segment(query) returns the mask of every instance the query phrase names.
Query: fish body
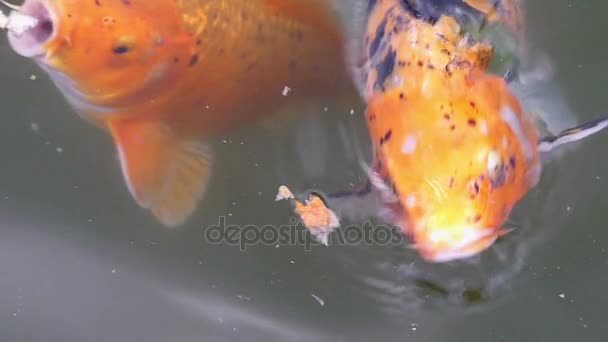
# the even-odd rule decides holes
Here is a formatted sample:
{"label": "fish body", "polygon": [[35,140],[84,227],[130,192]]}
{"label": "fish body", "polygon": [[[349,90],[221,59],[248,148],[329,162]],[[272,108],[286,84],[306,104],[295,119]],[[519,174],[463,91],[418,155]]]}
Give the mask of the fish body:
{"label": "fish body", "polygon": [[[368,102],[366,117],[377,160],[374,172],[391,184],[404,215],[395,215],[397,223],[412,238],[417,249],[424,258],[433,261],[447,261],[472,255],[484,250],[505,232],[502,228],[513,206],[540,178],[540,162],[536,147],[538,136],[532,122],[526,117],[518,100],[510,91],[504,78],[488,73],[488,67],[493,56],[492,43],[467,39],[462,29],[463,23],[454,15],[457,1],[425,1],[434,11],[425,10],[420,2],[379,0],[370,11],[364,47],[368,64],[363,74]],[[497,20],[480,1],[473,4],[484,12],[463,9],[481,17]]]}
{"label": "fish body", "polygon": [[[514,54],[525,55],[523,18],[520,1],[402,0],[374,0],[364,2],[366,14],[360,22],[360,42],[351,44],[349,52],[358,57],[350,58],[352,73],[367,104],[365,117],[376,156],[369,171],[368,186],[354,192],[327,194],[323,202],[329,207],[318,206],[302,209],[319,194],[312,193],[307,202],[296,202],[295,211],[307,222],[320,222],[309,218],[313,215],[328,217],[335,210],[375,193],[380,193],[380,216],[397,225],[413,240],[413,246],[426,261],[445,262],[469,257],[481,253],[509,231],[503,227],[513,208],[539,181],[541,173],[540,152],[548,152],[561,144],[577,140],[606,128],[608,121],[605,117],[550,137],[540,138],[536,126],[507,83],[506,75],[495,74],[490,67],[495,57],[495,42],[479,34],[490,22],[508,30],[516,43]],[[309,227],[313,234],[319,235],[319,226]],[[356,32],[356,24],[351,27],[351,32]]]}
{"label": "fish body", "polygon": [[427,261],[442,262],[469,257],[485,250],[510,230],[503,228],[514,205],[538,183],[541,173],[540,152],[548,152],[556,146],[548,143],[557,139],[562,143],[578,140],[606,127],[606,118],[563,132],[555,138],[540,138],[533,121],[512,92],[503,76],[493,74],[489,67],[494,55],[493,41],[474,38],[463,29],[471,26],[470,18],[482,17],[481,24],[491,21],[501,24],[522,44],[519,53],[523,54],[523,14],[520,1],[460,1],[438,0],[421,1],[377,0],[370,9],[363,46],[366,62],[362,71],[365,93],[368,104],[366,117],[377,160],[373,172],[391,186],[397,201],[390,205],[399,207],[393,219],[413,240],[415,247]]}
{"label": "fish body", "polygon": [[39,24],[20,35],[9,34],[9,42],[16,52],[33,60],[43,68],[78,113],[109,132],[116,145],[127,186],[139,205],[150,210],[166,226],[180,225],[193,212],[209,181],[212,155],[207,139],[289,108],[314,100],[326,100],[355,93],[352,82],[343,63],[342,34],[333,16],[329,0],[56,0],[26,0],[19,11],[37,19]]}

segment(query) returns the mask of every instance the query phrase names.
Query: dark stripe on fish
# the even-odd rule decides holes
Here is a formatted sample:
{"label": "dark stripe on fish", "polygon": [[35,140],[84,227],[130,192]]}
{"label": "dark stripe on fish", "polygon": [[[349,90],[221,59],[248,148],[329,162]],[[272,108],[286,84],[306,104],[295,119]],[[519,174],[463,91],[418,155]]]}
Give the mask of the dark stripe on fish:
{"label": "dark stripe on fish", "polygon": [[472,7],[462,0],[402,0],[401,3],[404,10],[408,12],[414,17],[428,22],[432,24],[436,23],[441,16],[447,16],[455,18],[458,22],[462,24],[470,22],[472,20],[478,23],[483,23],[486,17],[484,13]]}
{"label": "dark stripe on fish", "polygon": [[381,62],[378,63],[375,67],[376,71],[376,75],[375,88],[378,89],[382,89],[385,82],[388,77],[393,73],[396,63],[396,51],[391,49],[384,57]]}

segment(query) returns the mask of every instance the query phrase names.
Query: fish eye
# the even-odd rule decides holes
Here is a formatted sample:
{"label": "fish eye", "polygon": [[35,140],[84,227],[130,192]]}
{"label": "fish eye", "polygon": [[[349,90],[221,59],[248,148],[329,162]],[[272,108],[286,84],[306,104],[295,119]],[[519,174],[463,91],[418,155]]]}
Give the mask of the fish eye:
{"label": "fish eye", "polygon": [[114,47],[113,47],[112,51],[116,54],[122,54],[126,53],[130,50],[128,46],[124,45],[119,45]]}
{"label": "fish eye", "polygon": [[119,55],[124,54],[129,52],[134,48],[135,44],[135,38],[131,36],[123,36],[118,38],[112,48],[112,52]]}

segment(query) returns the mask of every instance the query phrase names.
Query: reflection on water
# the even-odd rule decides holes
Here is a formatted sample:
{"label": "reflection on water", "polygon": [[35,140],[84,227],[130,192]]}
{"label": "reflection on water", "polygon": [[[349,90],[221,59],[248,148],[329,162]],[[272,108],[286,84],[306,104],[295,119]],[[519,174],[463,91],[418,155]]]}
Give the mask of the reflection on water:
{"label": "reflection on water", "polygon": [[[209,244],[204,239],[205,229],[223,217],[232,225],[290,224],[289,207],[273,201],[277,185],[288,184],[294,189],[320,188],[330,191],[359,185],[364,173],[359,161],[371,159],[361,107],[320,109],[278,131],[255,126],[214,141],[218,157],[207,199],[188,224],[172,231],[162,227],[134,204],[124,186],[113,149],[105,135],[77,119],[45,77],[32,65],[17,58],[3,42],[2,95],[3,113],[0,152],[4,159],[0,192],[2,231],[0,242],[0,339],[11,341],[368,341],[372,339],[422,341],[603,341],[608,332],[604,323],[608,277],[607,229],[603,229],[608,166],[605,157],[606,136],[595,137],[547,160],[541,183],[516,207],[509,224],[516,230],[482,256],[465,262],[436,265],[425,264],[406,246],[315,245],[307,252],[302,245],[252,245],[244,252],[235,246]],[[602,31],[604,2],[553,1],[550,14],[544,1],[531,3],[531,38],[555,60],[557,85],[578,122],[606,111],[603,86],[608,80],[604,70],[608,49],[596,39]],[[551,122],[563,124],[567,116]],[[563,110],[556,100],[548,102]]]}

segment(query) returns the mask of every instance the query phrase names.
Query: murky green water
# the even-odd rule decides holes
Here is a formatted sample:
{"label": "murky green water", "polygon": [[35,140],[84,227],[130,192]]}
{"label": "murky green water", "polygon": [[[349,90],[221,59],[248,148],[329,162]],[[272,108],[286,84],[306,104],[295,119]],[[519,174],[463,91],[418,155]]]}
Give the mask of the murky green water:
{"label": "murky green water", "polygon": [[[410,251],[394,246],[314,246],[307,252],[302,245],[258,244],[240,252],[239,247],[206,243],[204,230],[223,216],[229,224],[290,224],[288,204],[273,202],[277,186],[286,182],[296,189],[319,187],[332,191],[357,183],[363,175],[357,156],[369,157],[366,133],[359,106],[352,115],[344,108],[336,115],[320,112],[292,125],[280,133],[256,127],[216,140],[217,156],[212,185],[203,204],[187,225],[175,230],[164,229],[134,203],[124,185],[110,138],[76,117],[39,69],[11,52],[3,38],[1,48],[2,105],[0,151],[4,161],[0,173],[0,340],[5,341],[398,341],[606,341],[605,309],[608,305],[608,234],[604,218],[608,203],[604,194],[608,187],[607,136],[595,136],[547,163],[542,182],[516,209],[510,222],[518,231],[476,263],[467,265],[424,265]],[[554,58],[558,85],[578,122],[608,111],[606,97],[608,48],[605,44],[604,1],[530,1],[530,42]]]}

